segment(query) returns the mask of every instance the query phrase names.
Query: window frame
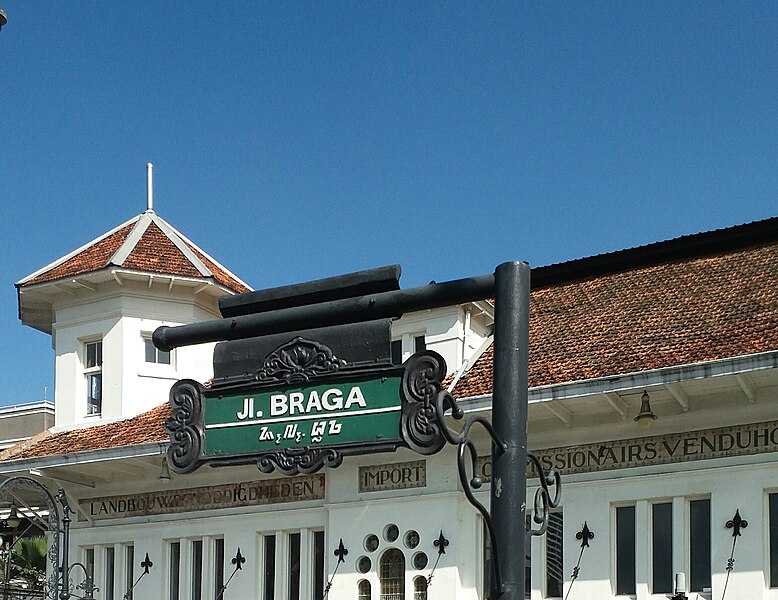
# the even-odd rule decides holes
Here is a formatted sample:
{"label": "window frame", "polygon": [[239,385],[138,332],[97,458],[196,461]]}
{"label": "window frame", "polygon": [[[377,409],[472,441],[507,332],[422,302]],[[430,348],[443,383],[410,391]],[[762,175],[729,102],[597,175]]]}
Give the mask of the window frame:
{"label": "window frame", "polygon": [[[175,350],[165,351],[161,351],[153,345],[153,332],[141,332],[141,339],[143,343],[143,359],[142,364],[148,368],[154,368],[175,369]],[[149,343],[154,352],[154,360],[152,361],[148,360]],[[159,360],[161,354],[167,355],[168,362],[163,362]],[[149,367],[152,365],[156,365],[156,367]]]}
{"label": "window frame", "polygon": [[[427,330],[413,330],[401,334],[393,335],[391,340],[390,353],[390,358],[393,364],[398,365],[404,362],[415,353],[427,348]],[[418,349],[421,345],[422,349]]]}
{"label": "window frame", "polygon": [[[648,552],[650,563],[648,572],[650,580],[649,585],[650,593],[657,595],[667,595],[673,593],[674,583],[674,567],[675,551],[674,546],[676,542],[675,537],[674,508],[673,498],[653,499],[648,504],[650,524],[650,534]],[[669,553],[670,570],[669,577],[669,590],[657,590],[656,582],[657,578],[657,551],[663,552],[657,548],[656,529],[656,507],[664,506],[666,510],[669,510],[669,523],[665,524],[669,537],[669,547],[662,550]]]}
{"label": "window frame", "polygon": [[[100,417],[102,413],[103,389],[104,341],[102,336],[86,338],[81,340],[82,362],[82,370],[84,378],[85,392],[84,396],[86,401],[85,414],[88,417]],[[99,398],[94,402],[95,398],[91,397],[92,391],[92,378],[98,378],[99,382]],[[95,346],[95,364],[90,366],[89,361],[90,346]],[[99,356],[97,351],[99,345]]]}
{"label": "window frame", "polygon": [[[615,596],[620,597],[634,597],[636,593],[637,585],[637,507],[636,503],[624,503],[612,505],[612,540],[613,560],[612,564],[613,572],[612,591]],[[632,509],[632,555],[631,559],[632,563],[632,591],[619,591],[619,585],[620,581],[619,574],[619,509]]]}

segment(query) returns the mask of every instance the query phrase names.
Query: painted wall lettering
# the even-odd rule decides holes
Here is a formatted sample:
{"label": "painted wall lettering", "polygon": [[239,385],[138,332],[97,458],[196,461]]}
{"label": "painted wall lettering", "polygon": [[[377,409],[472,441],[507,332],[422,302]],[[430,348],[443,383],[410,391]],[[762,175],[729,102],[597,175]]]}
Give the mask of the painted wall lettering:
{"label": "painted wall lettering", "polygon": [[359,492],[371,492],[384,490],[405,489],[426,486],[426,460],[408,462],[359,467]]}
{"label": "painted wall lettering", "polygon": [[[545,469],[558,469],[563,475],[651,465],[655,465],[778,451],[778,421],[763,423],[677,433],[665,435],[576,446],[553,448],[533,451]],[[491,477],[491,456],[481,456],[479,462],[482,478],[488,482]],[[527,476],[532,479],[538,475],[528,467]]]}
{"label": "painted wall lettering", "polygon": [[325,476],[321,474],[297,477],[173,490],[164,490],[128,495],[86,499],[78,501],[82,512],[91,520],[166,514],[244,506],[252,506],[323,499],[325,495]]}

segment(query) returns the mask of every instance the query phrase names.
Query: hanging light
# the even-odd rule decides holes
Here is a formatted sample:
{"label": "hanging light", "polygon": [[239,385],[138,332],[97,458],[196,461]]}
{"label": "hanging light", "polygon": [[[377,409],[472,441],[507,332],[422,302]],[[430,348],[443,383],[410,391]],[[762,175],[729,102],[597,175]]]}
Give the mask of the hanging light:
{"label": "hanging light", "polygon": [[3,9],[0,9],[0,29],[7,24],[8,18],[7,20],[7,15]]}
{"label": "hanging light", "polygon": [[641,398],[641,404],[640,411],[634,420],[640,427],[646,429],[650,427],[657,418],[657,417],[653,412],[650,406],[650,399],[648,393],[644,391]]}
{"label": "hanging light", "polygon": [[19,527],[21,520],[18,515],[18,509],[15,503],[11,503],[9,516],[5,520],[6,526],[11,529],[15,529]]}
{"label": "hanging light", "polygon": [[166,456],[163,456],[161,470],[158,476],[158,479],[163,480],[171,480],[172,478],[171,473],[169,469]]}

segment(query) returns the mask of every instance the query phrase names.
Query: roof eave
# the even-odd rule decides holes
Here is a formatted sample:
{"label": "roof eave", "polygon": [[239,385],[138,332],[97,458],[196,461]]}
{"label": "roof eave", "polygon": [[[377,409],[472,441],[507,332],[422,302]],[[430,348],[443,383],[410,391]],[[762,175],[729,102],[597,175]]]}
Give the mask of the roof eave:
{"label": "roof eave", "polygon": [[110,448],[30,458],[0,461],[0,474],[12,474],[36,469],[58,467],[64,467],[132,458],[163,455],[167,452],[168,441],[160,441],[118,446]]}

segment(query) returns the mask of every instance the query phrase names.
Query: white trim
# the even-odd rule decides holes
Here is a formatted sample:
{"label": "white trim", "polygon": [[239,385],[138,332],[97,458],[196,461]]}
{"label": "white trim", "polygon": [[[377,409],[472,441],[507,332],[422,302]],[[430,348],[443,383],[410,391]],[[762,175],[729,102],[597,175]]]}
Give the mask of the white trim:
{"label": "white trim", "polygon": [[169,442],[149,442],[140,444],[120,446],[112,448],[60,454],[26,459],[0,461],[0,474],[15,473],[32,469],[60,467],[97,463],[108,461],[149,456],[156,456],[166,454]]}
{"label": "white trim", "polygon": [[[655,387],[681,382],[744,373],[778,367],[778,350],[767,352],[670,367],[665,367],[652,370],[530,388],[528,392],[528,402],[532,404],[579,397]],[[459,402],[462,407],[468,411],[488,410],[491,406],[492,393],[462,398]]]}
{"label": "white trim", "polygon": [[151,220],[147,213],[142,213],[136,225],[127,237],[124,242],[117,250],[109,260],[108,264],[122,265],[140,240],[150,224]]}
{"label": "white trim", "polygon": [[130,219],[104,234],[96,238],[84,245],[47,265],[18,281],[15,285],[19,286],[56,267],[118,231],[129,225],[140,218],[140,215]]}
{"label": "white trim", "polygon": [[230,277],[250,290],[254,289],[225,267],[192,241],[171,225],[157,216],[155,217],[164,222],[167,227],[185,242],[193,247],[223,271]]}
{"label": "white trim", "polygon": [[55,407],[54,403],[47,400],[0,407],[0,418],[1,418],[7,415],[18,416],[37,413],[43,409],[43,412],[50,412],[53,414]]}

